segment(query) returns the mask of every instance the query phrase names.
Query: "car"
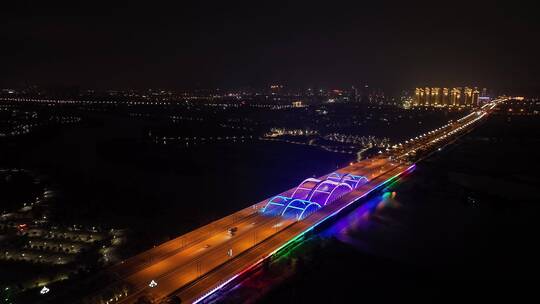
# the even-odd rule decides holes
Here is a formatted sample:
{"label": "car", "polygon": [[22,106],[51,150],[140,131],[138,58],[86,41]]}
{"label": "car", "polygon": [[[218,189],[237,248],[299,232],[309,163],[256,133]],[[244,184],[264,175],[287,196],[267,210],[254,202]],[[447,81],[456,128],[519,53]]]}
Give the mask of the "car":
{"label": "car", "polygon": [[234,233],[239,229],[236,227],[232,227],[228,229],[228,234],[230,235],[234,235]]}
{"label": "car", "polygon": [[210,245],[209,244],[205,244],[204,247],[205,249],[206,247],[206,249],[210,247]]}

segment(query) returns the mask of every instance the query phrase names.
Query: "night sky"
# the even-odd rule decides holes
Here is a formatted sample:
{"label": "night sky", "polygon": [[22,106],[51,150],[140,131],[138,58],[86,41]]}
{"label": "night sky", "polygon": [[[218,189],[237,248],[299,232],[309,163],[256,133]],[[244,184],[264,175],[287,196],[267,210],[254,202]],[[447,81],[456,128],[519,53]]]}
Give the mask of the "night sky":
{"label": "night sky", "polygon": [[536,9],[513,0],[503,7],[493,2],[478,4],[457,1],[424,3],[411,1],[402,4],[380,1],[359,1],[347,3],[334,1],[287,4],[274,1],[261,4],[254,1],[250,4],[228,1],[218,3],[178,1],[176,5],[162,5],[155,1],[147,1],[143,4],[119,3],[114,6],[86,0],[84,6],[74,2],[58,4],[33,4],[29,1],[22,1],[14,7],[3,7],[1,15],[0,82],[1,87],[30,85],[73,85],[91,88],[145,88],[154,87],[178,89],[224,87],[228,88],[263,87],[275,82],[296,87],[343,87],[367,84],[384,88],[407,88],[419,85],[451,86],[456,85],[473,85],[520,90],[538,89],[540,85],[540,27]]}

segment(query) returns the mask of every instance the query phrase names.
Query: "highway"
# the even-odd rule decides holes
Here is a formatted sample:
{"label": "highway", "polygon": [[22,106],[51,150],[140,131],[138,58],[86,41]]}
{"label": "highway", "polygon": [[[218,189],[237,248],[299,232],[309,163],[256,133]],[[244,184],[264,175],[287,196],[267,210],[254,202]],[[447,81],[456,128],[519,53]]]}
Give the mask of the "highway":
{"label": "highway", "polygon": [[[276,215],[269,215],[262,212],[269,198],[169,241],[111,267],[107,272],[117,280],[107,289],[90,296],[82,303],[134,303],[143,296],[157,303],[172,295],[176,295],[185,303],[196,302],[233,279],[240,274],[278,251],[292,241],[301,237],[315,227],[337,215],[342,210],[396,177],[412,169],[415,165],[409,161],[411,155],[422,149],[432,151],[447,144],[473,127],[486,116],[492,108],[487,107],[478,110],[463,118],[380,153],[377,157],[356,162],[335,172],[341,174],[351,174],[367,177],[368,182],[345,194],[301,220],[295,218]],[[296,187],[279,194],[289,198]],[[232,236],[227,230],[236,226],[237,230]],[[318,179],[325,180],[328,174]]]}

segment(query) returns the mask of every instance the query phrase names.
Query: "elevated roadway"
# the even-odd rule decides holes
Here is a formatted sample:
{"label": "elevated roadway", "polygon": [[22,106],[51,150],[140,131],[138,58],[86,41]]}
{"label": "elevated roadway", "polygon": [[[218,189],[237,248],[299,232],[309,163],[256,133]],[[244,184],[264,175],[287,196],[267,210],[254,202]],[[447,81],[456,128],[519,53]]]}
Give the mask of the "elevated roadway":
{"label": "elevated roadway", "polygon": [[[302,219],[267,214],[262,211],[270,198],[203,226],[124,261],[110,268],[107,272],[117,279],[108,288],[86,298],[82,303],[134,303],[143,297],[157,303],[172,295],[179,297],[183,303],[197,302],[272,255],[335,216],[370,193],[382,187],[388,182],[412,169],[414,165],[406,156],[412,155],[420,149],[432,150],[442,146],[469,130],[486,116],[493,107],[484,107],[459,120],[422,135],[406,143],[383,152],[377,157],[354,163],[335,172],[339,174],[350,174],[367,177],[368,182],[363,184]],[[292,188],[278,195],[290,197],[296,188]],[[233,227],[237,230],[232,235],[228,230]],[[324,181],[328,175],[318,178]]]}

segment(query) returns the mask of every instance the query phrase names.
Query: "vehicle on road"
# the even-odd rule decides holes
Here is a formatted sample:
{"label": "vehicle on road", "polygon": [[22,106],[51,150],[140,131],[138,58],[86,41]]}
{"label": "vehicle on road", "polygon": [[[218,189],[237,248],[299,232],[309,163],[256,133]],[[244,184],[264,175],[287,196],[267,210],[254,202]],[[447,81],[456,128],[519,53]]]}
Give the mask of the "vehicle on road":
{"label": "vehicle on road", "polygon": [[228,229],[228,234],[232,236],[233,235],[237,232],[238,228],[236,227],[232,227]]}

